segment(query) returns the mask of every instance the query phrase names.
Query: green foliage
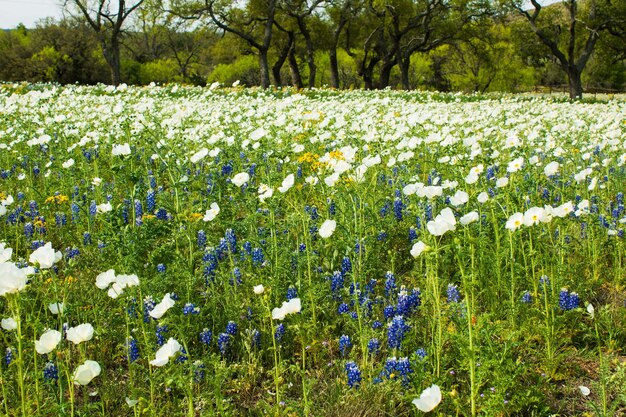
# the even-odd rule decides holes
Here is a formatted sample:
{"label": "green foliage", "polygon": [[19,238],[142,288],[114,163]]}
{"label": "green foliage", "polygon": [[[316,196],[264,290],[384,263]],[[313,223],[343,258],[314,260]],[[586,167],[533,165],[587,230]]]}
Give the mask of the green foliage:
{"label": "green foliage", "polygon": [[258,59],[253,55],[243,55],[231,64],[218,64],[208,77],[207,81],[210,83],[217,82],[227,85],[231,84],[238,80],[244,85],[253,86],[258,84]]}

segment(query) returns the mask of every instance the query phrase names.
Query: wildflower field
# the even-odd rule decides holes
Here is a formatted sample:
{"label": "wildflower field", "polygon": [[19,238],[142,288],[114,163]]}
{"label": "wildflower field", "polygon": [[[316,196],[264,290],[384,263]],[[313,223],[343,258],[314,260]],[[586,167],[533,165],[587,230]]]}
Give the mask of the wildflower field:
{"label": "wildflower field", "polygon": [[1,414],[16,416],[266,416],[391,416],[442,415],[475,416],[622,415],[626,414],[626,281],[624,193],[626,189],[626,101],[574,102],[546,98],[395,92],[214,89],[188,87],[96,87],[8,84],[0,86],[0,216]]}

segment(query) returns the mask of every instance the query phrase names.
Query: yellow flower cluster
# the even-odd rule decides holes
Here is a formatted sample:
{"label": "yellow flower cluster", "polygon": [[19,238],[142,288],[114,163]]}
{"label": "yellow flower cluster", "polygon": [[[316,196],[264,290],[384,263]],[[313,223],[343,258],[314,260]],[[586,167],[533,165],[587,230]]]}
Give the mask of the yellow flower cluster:
{"label": "yellow flower cluster", "polygon": [[196,221],[204,217],[203,216],[201,213],[191,213],[189,216],[190,221]]}
{"label": "yellow flower cluster", "polygon": [[311,164],[316,163],[319,157],[319,155],[311,153],[312,152],[307,152],[299,157],[298,158],[298,162],[301,163],[307,163]]}
{"label": "yellow flower cluster", "polygon": [[60,194],[59,195],[51,196],[47,198],[46,197],[45,203],[48,204],[54,203],[59,205],[63,203],[68,202],[69,200],[68,196]]}

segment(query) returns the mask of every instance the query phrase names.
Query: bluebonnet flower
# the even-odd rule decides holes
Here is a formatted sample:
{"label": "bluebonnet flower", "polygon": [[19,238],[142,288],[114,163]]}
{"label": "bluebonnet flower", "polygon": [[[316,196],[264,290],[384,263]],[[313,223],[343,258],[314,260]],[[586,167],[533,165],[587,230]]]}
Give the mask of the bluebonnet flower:
{"label": "bluebonnet flower", "polygon": [[335,215],[336,211],[336,206],[334,201],[329,199],[328,200],[327,200],[329,203],[328,211],[330,216],[331,216]]}
{"label": "bluebonnet flower", "polygon": [[414,227],[410,227],[409,232],[409,242],[411,242],[411,243],[418,238],[416,229]]}
{"label": "bluebonnet flower", "polygon": [[426,222],[430,221],[433,219],[432,210],[432,206],[431,204],[427,204],[425,208],[425,212],[424,215]]}
{"label": "bluebonnet flower", "polygon": [[28,239],[32,237],[34,233],[34,227],[32,223],[31,222],[27,222],[24,226],[23,231],[24,229],[24,236]]}
{"label": "bluebonnet flower", "polygon": [[378,329],[384,326],[383,325],[380,321],[377,320],[372,323],[372,329]]}
{"label": "bluebonnet flower", "polygon": [[559,306],[563,311],[567,311],[575,309],[579,306],[580,300],[578,294],[574,292],[569,292],[566,288],[562,288],[559,294]]}
{"label": "bluebonnet flower", "polygon": [[348,335],[341,335],[339,339],[339,350],[342,356],[346,356],[347,352],[350,348],[352,345],[350,338]]}
{"label": "bluebonnet flower", "polygon": [[406,357],[404,357],[397,360],[395,369],[402,381],[402,383],[405,387],[409,385],[410,379],[409,375],[414,372],[411,366],[410,360]]}
{"label": "bluebonnet flower", "polygon": [[287,291],[286,297],[287,301],[291,300],[298,297],[297,290],[295,287],[289,287],[289,289]]}
{"label": "bluebonnet flower", "polygon": [[143,216],[143,208],[141,202],[137,198],[134,202],[135,211],[135,215],[136,219],[137,217],[139,218]]}
{"label": "bluebonnet flower", "polygon": [[523,296],[522,294],[521,302],[525,304],[531,304],[532,302],[532,294],[528,291],[524,291]]}
{"label": "bluebonnet flower", "polygon": [[396,279],[394,274],[390,271],[388,271],[385,275],[385,294],[388,298],[396,289]]}
{"label": "bluebonnet flower", "polygon": [[225,231],[225,235],[224,237],[228,246],[228,248],[233,254],[237,252],[237,241],[236,236],[233,230],[229,228]]}
{"label": "bluebonnet flower", "polygon": [[275,331],[275,335],[274,336],[277,343],[281,343],[282,338],[284,335],[286,329],[284,324],[282,323],[281,323],[276,327]]}
{"label": "bluebonnet flower", "polygon": [[350,258],[346,256],[346,257],[343,258],[341,264],[341,273],[344,275],[352,271],[352,264]]}
{"label": "bluebonnet flower", "polygon": [[394,215],[397,221],[401,221],[403,218],[403,213],[404,205],[401,199],[401,198],[396,197],[394,200]]}
{"label": "bluebonnet flower", "polygon": [[338,308],[338,310],[337,310],[339,314],[343,314],[348,312],[349,311],[349,307],[348,304],[344,303],[341,303]]}
{"label": "bluebonnet flower", "polygon": [[361,373],[358,367],[354,361],[346,362],[345,369],[347,376],[347,383],[350,388],[358,387],[362,379]]}
{"label": "bluebonnet flower", "polygon": [[229,281],[229,282],[231,286],[240,285],[243,283],[242,278],[242,274],[240,268],[236,267],[232,270],[232,275]]}
{"label": "bluebonnet flower", "polygon": [[396,315],[388,325],[387,335],[388,337],[388,347],[391,349],[400,349],[401,345],[406,333],[410,328],[405,322],[404,318],[400,315]]}
{"label": "bluebonnet flower", "polygon": [[91,245],[92,243],[92,237],[90,233],[88,232],[84,232],[83,235],[83,245],[86,246]]}
{"label": "bluebonnet flower", "polygon": [[300,253],[303,253],[306,249],[306,244],[302,243],[299,245],[299,249],[298,249]]}
{"label": "bluebonnet flower", "polygon": [[330,276],[330,281],[331,291],[335,297],[339,297],[340,295],[340,290],[343,288],[344,284],[344,277],[341,273],[340,271],[335,271],[331,277]]}
{"label": "bluebonnet flower", "polygon": [[45,245],[45,241],[41,240],[33,240],[31,243],[31,249],[34,250],[44,246]]}
{"label": "bluebonnet flower", "polygon": [[383,314],[385,319],[389,319],[395,316],[396,312],[394,307],[390,305],[386,305],[383,310]]}
{"label": "bluebonnet flower", "polygon": [[212,340],[212,333],[209,329],[205,328],[204,328],[202,332],[200,332],[199,337],[200,342],[206,345],[210,345]]}
{"label": "bluebonnet flower", "polygon": [[199,230],[197,234],[197,245],[200,250],[204,250],[206,246],[207,238],[206,234],[204,230]]}
{"label": "bluebonnet flower", "polygon": [[404,285],[398,293],[398,300],[396,308],[396,314],[399,315],[407,316],[413,313],[421,304],[421,293],[419,289],[413,289],[409,294]]}
{"label": "bluebonnet flower", "polygon": [[261,248],[254,248],[252,251],[252,260],[253,264],[257,266],[263,264],[264,260],[265,261],[263,252]]}
{"label": "bluebonnet flower", "polygon": [[381,215],[379,216],[384,218],[388,214],[391,207],[390,203],[391,202],[387,201],[380,210],[379,213]]}
{"label": "bluebonnet flower", "polygon": [[167,212],[164,208],[160,208],[156,210],[155,215],[158,220],[164,220],[162,221],[168,220],[169,216]]}
{"label": "bluebonnet flower", "polygon": [[128,199],[124,199],[122,209],[122,217],[124,224],[128,224],[129,222],[129,214],[130,200]]}
{"label": "bluebonnet flower", "polygon": [[229,161],[223,165],[222,166],[221,171],[221,175],[223,176],[227,176],[231,174],[233,170],[232,161]]}
{"label": "bluebonnet flower", "polygon": [[196,361],[193,363],[194,377],[194,382],[198,383],[202,382],[205,378],[205,374],[206,374],[205,370],[206,368],[204,364],[200,361]]}
{"label": "bluebonnet flower", "polygon": [[371,355],[375,355],[379,350],[381,345],[379,340],[377,338],[373,338],[368,341],[368,351]]}
{"label": "bluebonnet flower", "polygon": [[9,347],[7,347],[5,351],[4,360],[5,365],[8,367],[11,363],[13,359],[13,352],[11,348]]}
{"label": "bluebonnet flower", "polygon": [[220,352],[222,355],[226,355],[227,352],[230,347],[231,343],[232,336],[227,333],[220,333],[217,340],[218,348]]}
{"label": "bluebonnet flower", "polygon": [[425,349],[423,348],[418,348],[415,353],[416,353],[416,356],[420,359],[418,360],[423,360],[427,357],[427,353]]}
{"label": "bluebonnet flower", "polygon": [[146,203],[146,208],[147,212],[151,213],[155,211],[156,205],[156,194],[154,190],[150,190],[147,194]]}
{"label": "bluebonnet flower", "polygon": [[252,253],[252,244],[248,241],[247,241],[243,243],[242,247],[245,252],[249,255],[253,254]]}
{"label": "bluebonnet flower", "polygon": [[457,285],[455,284],[449,283],[447,289],[447,302],[450,303],[458,303],[460,300],[460,293]]}
{"label": "bluebonnet flower", "polygon": [[176,359],[175,362],[178,363],[183,363],[187,361],[188,360],[187,353],[187,352],[184,346],[181,346],[179,355]]}
{"label": "bluebonnet flower", "polygon": [[65,226],[67,223],[67,217],[65,213],[56,213],[55,216],[55,224],[59,227]]}
{"label": "bluebonnet flower", "polygon": [[43,377],[45,381],[57,381],[59,377],[58,373],[58,369],[56,365],[52,361],[48,361],[45,365],[43,371]]}
{"label": "bluebonnet flower", "polygon": [[137,342],[134,338],[130,337],[132,338],[128,338],[126,345],[127,349],[127,358],[129,363],[132,363],[139,359],[139,350]]}
{"label": "bluebonnet flower", "polygon": [[253,347],[260,348],[261,336],[261,334],[258,329],[253,329],[251,332],[251,346]]}
{"label": "bluebonnet flower", "polygon": [[386,240],[388,237],[387,233],[384,231],[380,231],[377,235],[377,240],[380,241],[386,241]]}
{"label": "bluebonnet flower", "polygon": [[96,202],[92,200],[89,207],[89,215],[93,217],[94,216],[97,214],[97,207]]}
{"label": "bluebonnet flower", "polygon": [[238,324],[233,321],[229,321],[227,324],[226,329],[226,333],[232,336],[236,336],[236,335],[238,331]]}
{"label": "bluebonnet flower", "polygon": [[151,296],[149,296],[144,299],[144,310],[143,308],[144,317],[143,319],[145,323],[151,322],[152,318],[149,314],[154,308],[156,305],[156,303]]}
{"label": "bluebonnet flower", "polygon": [[160,347],[161,346],[165,344],[165,333],[169,332],[168,326],[167,325],[163,325],[161,326],[157,326],[156,329],[156,333],[157,343]]}
{"label": "bluebonnet flower", "polygon": [[198,306],[197,308],[193,303],[186,303],[183,308],[182,310],[184,315],[188,315],[191,314],[196,315],[194,314],[199,314],[200,310]]}
{"label": "bluebonnet flower", "polygon": [[357,254],[361,253],[361,251],[365,252],[365,249],[357,239],[355,243],[354,250],[355,253]]}
{"label": "bluebonnet flower", "polygon": [[67,248],[65,252],[65,258],[66,260],[70,260],[80,255],[80,252],[78,248]]}
{"label": "bluebonnet flower", "polygon": [[158,273],[165,273],[166,271],[166,265],[159,263],[156,268]]}

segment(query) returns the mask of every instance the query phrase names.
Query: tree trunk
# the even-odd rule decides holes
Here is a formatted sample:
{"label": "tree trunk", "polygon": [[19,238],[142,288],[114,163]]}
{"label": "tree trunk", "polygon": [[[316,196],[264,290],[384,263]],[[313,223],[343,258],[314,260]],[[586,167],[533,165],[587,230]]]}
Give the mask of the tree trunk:
{"label": "tree trunk", "polygon": [[339,88],[339,75],[338,66],[337,51],[336,46],[332,46],[329,52],[330,66],[330,79],[331,87],[337,89]]}
{"label": "tree trunk", "polygon": [[295,55],[294,48],[293,44],[288,56],[288,63],[290,71],[292,82],[294,86],[299,89],[303,88],[302,80]]}
{"label": "tree trunk", "polygon": [[312,89],[315,85],[316,73],[316,67],[314,59],[314,53],[313,44],[310,33],[304,21],[304,17],[299,16],[297,19],[298,26],[305,40],[307,60],[307,64],[309,69],[309,76],[308,87]]}
{"label": "tree trunk", "polygon": [[266,49],[259,49],[259,71],[260,77],[261,87],[265,89],[269,88],[270,84],[269,71],[268,57]]}
{"label": "tree trunk", "polygon": [[286,60],[289,53],[292,48],[293,41],[293,37],[290,33],[287,44],[281,49],[280,54],[275,64],[273,65],[272,70],[274,81],[276,86],[281,86],[282,84],[281,70]]}
{"label": "tree trunk", "polygon": [[101,41],[102,48],[104,57],[110,69],[111,79],[111,84],[115,86],[119,85],[121,82],[120,48],[119,41],[116,39],[114,37],[108,45],[106,41]]}
{"label": "tree trunk", "polygon": [[581,72],[574,68],[568,68],[568,77],[569,93],[570,99],[582,99],[583,89],[581,77]]}
{"label": "tree trunk", "polygon": [[401,82],[403,90],[410,90],[411,86],[410,85],[409,77],[410,61],[410,56],[405,59],[398,53],[398,62],[401,75]]}
{"label": "tree trunk", "polygon": [[390,61],[386,62],[383,62],[380,73],[378,87],[379,89],[383,89],[389,86],[391,72],[396,63],[395,61]]}

